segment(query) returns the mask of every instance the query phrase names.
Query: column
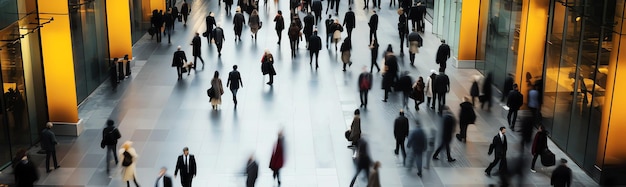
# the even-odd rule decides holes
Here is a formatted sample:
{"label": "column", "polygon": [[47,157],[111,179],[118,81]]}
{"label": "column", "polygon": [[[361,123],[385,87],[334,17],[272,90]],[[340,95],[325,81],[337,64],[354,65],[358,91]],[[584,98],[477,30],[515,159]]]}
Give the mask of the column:
{"label": "column", "polygon": [[479,36],[484,35],[487,24],[486,20],[487,12],[489,9],[489,0],[474,0],[472,1],[463,1],[462,3],[460,23],[458,48],[456,49],[458,52],[458,60],[456,66],[457,68],[470,67],[475,67],[474,63],[476,60],[483,59],[484,42],[481,38],[479,41]]}
{"label": "column", "polygon": [[107,21],[109,53],[111,59],[118,57],[124,57],[124,55],[128,54],[130,59],[132,59],[132,44],[130,16],[130,9],[129,0],[106,0],[106,17]]}
{"label": "column", "polygon": [[[526,80],[526,73],[530,73],[533,77],[541,75],[543,71],[544,53],[549,12],[549,1],[541,0],[524,0],[522,7],[522,12],[520,26],[520,31],[519,46],[515,74],[515,81],[520,87],[520,91],[526,97],[529,89],[531,89]],[[528,101],[525,97],[524,101]]]}

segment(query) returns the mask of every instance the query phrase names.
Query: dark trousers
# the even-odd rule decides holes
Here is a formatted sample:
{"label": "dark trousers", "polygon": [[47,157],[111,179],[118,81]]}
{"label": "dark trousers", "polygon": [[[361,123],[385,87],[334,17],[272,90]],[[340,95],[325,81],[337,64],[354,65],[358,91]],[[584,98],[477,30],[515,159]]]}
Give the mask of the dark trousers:
{"label": "dark trousers", "polygon": [[184,25],[186,25],[188,16],[188,14],[182,14],[183,19],[184,23]]}
{"label": "dark trousers", "polygon": [[315,54],[316,68],[318,65],[318,61],[319,51],[310,51],[310,64],[312,64],[313,57]]}
{"label": "dark trousers", "polygon": [[481,109],[484,108],[485,104],[487,105],[487,109],[489,110],[491,108],[492,104],[492,100],[491,96],[484,95],[486,96],[483,97],[486,97],[484,102],[481,102]]}
{"label": "dark trousers", "polygon": [[233,96],[233,101],[236,106],[238,102],[237,101],[237,93],[238,89],[230,89]]}
{"label": "dark trousers", "polygon": [[299,41],[295,40],[290,40],[291,56],[294,57],[296,56],[296,50],[297,42]]}
{"label": "dark trousers", "polygon": [[414,64],[416,54],[411,52],[409,52],[410,54],[410,64]]}
{"label": "dark trousers", "polygon": [[332,37],[333,33],[326,33],[326,45],[327,49],[328,49],[330,42],[329,41]]}
{"label": "dark trousers", "polygon": [[370,73],[374,72],[373,71],[373,68],[376,67],[378,72],[379,70],[380,72],[380,68],[378,64],[377,65],[377,53],[375,53],[376,55],[372,55],[371,62]]}
{"label": "dark trousers", "polygon": [[375,30],[370,30],[369,39],[369,41],[372,41],[372,36],[378,41],[377,35],[377,31]]}
{"label": "dark trousers", "polygon": [[[405,38],[406,38],[408,34],[404,33],[399,33],[400,39],[400,53],[403,54],[404,44]],[[411,62],[413,62],[412,60]]]}
{"label": "dark trousers", "polygon": [[507,167],[506,166],[506,156],[504,155],[500,156],[496,156],[494,157],[494,161],[486,168],[485,172],[489,174],[491,173],[491,171],[496,164],[500,163],[499,168],[499,173],[502,174],[505,172],[506,172]]}
{"label": "dark trousers", "polygon": [[118,162],[118,158],[116,152],[116,145],[106,145],[107,150],[106,153],[106,166],[107,172],[108,174],[110,170],[109,167],[110,155],[113,155],[114,160],[117,166]]}
{"label": "dark trousers", "polygon": [[391,90],[391,88],[385,88],[384,91],[384,100],[387,100],[388,99],[388,95]]}
{"label": "dark trousers", "polygon": [[370,178],[369,177],[370,171],[369,169],[371,168],[367,167],[366,168],[359,166],[357,166],[357,170],[352,180],[351,179],[350,187],[354,186],[354,182],[355,183],[359,173],[363,170],[365,171],[366,175],[366,179]]}
{"label": "dark trousers", "polygon": [[280,30],[276,30],[276,31],[278,38],[278,44],[280,44],[282,37],[282,31]]}
{"label": "dark trousers", "polygon": [[359,93],[360,97],[361,105],[366,106],[367,106],[368,98],[368,91],[370,91],[366,89],[364,90],[360,90]]}
{"label": "dark trousers", "polygon": [[54,158],[53,159],[53,163],[55,168],[59,167],[58,166],[57,158],[56,155],[56,151],[50,151],[46,150],[45,153],[46,151],[46,170],[50,170],[49,167],[50,161],[50,157]]}
{"label": "dark trousers", "polygon": [[277,170],[273,170],[273,177],[275,180],[276,178],[279,184],[280,182],[280,176],[279,169],[275,169]]}
{"label": "dark trousers", "polygon": [[410,92],[403,91],[402,104],[403,104],[402,106],[406,108],[408,108],[408,103]]}
{"label": "dark trousers", "polygon": [[535,153],[533,156],[533,157],[531,165],[531,169],[534,170],[536,161],[537,161],[537,157],[538,158],[540,154],[539,153]]}
{"label": "dark trousers", "polygon": [[221,55],[221,52],[223,44],[222,42],[217,43],[219,42],[216,42],[217,50],[218,50],[218,54]]}
{"label": "dark trousers", "polygon": [[406,160],[406,154],[404,142],[405,142],[405,138],[403,137],[398,137],[394,138],[396,139],[396,147],[394,151],[396,153],[398,153],[398,148],[400,148],[403,156],[403,160]]}
{"label": "dark trousers", "polygon": [[530,107],[529,108],[531,112],[533,125],[540,124],[541,122],[541,117],[540,110],[538,108],[534,108]]}
{"label": "dark trousers", "polygon": [[415,110],[419,110],[419,105],[423,103],[425,101],[421,100],[423,101],[419,101],[416,99],[415,101],[414,99],[415,106]]}
{"label": "dark trousers", "polygon": [[[136,179],[137,178],[133,176],[133,181],[135,184],[135,186],[139,187],[139,185]],[[127,185],[127,187],[130,187],[130,181],[126,181]]]}
{"label": "dark trousers", "polygon": [[201,61],[201,62],[203,65],[204,67],[204,61],[202,57],[198,55],[199,56],[194,56],[194,70],[197,64],[197,59],[198,57]]}
{"label": "dark trousers", "polygon": [[184,67],[180,66],[176,66],[176,70],[178,75],[178,78],[181,79],[182,77],[182,68]]}
{"label": "dark trousers", "polygon": [[440,151],[444,148],[446,149],[447,157],[448,160],[451,160],[452,159],[450,151],[450,147],[449,143],[443,142],[436,150],[433,156],[433,158],[437,158],[439,154]]}
{"label": "dark trousers", "polygon": [[440,67],[439,70],[441,72],[445,72],[445,70],[447,66],[446,61],[448,60],[444,60],[439,62],[438,63]]}
{"label": "dark trousers", "polygon": [[162,37],[161,28],[159,27],[155,27],[156,31],[155,34],[157,38],[157,42],[161,42]]}
{"label": "dark trousers", "polygon": [[269,74],[268,73],[269,77],[269,82],[267,83],[272,84],[273,84],[273,76],[275,75]]}
{"label": "dark trousers", "polygon": [[[430,106],[431,106],[431,101],[432,97],[427,97],[427,107]],[[434,109],[434,100],[432,105],[433,107]]]}
{"label": "dark trousers", "polygon": [[460,123],[460,138],[466,139],[464,138],[466,138],[467,130],[469,124]]}
{"label": "dark trousers", "polygon": [[414,151],[413,156],[413,158],[416,162],[416,166],[418,170],[418,173],[421,173],[422,172],[423,160],[423,152],[421,151]]}
{"label": "dark trousers", "polygon": [[436,94],[437,96],[438,101],[439,99],[438,104],[438,111],[441,113],[443,111],[442,107],[445,106],[446,102],[446,94],[445,92],[443,93],[438,93]]}
{"label": "dark trousers", "polygon": [[411,19],[412,25],[412,30],[417,31],[417,27],[419,27],[419,23],[418,23],[417,19]]}
{"label": "dark trousers", "polygon": [[182,175],[181,173],[181,185],[184,187],[191,187],[192,183],[192,180],[193,178],[191,174]]}
{"label": "dark trousers", "polygon": [[354,28],[348,27],[347,26],[347,31],[348,37],[351,37],[352,32]]}
{"label": "dark trousers", "polygon": [[513,129],[514,131],[515,124],[517,117],[518,110],[510,109],[509,110],[509,111],[507,115],[507,120],[509,125],[512,131]]}
{"label": "dark trousers", "polygon": [[248,177],[246,181],[246,187],[253,187],[255,186],[256,178]]}

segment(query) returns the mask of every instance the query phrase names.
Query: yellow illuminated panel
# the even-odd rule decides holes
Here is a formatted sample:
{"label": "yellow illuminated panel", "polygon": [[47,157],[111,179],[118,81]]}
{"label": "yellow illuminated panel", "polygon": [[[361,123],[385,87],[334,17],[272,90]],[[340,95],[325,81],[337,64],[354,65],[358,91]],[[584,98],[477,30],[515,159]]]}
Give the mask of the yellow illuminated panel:
{"label": "yellow illuminated panel", "polygon": [[462,4],[461,18],[459,38],[458,56],[458,60],[475,60],[476,58],[477,40],[479,19],[480,1],[472,0],[474,1],[464,1]]}
{"label": "yellow illuminated panel", "polygon": [[522,7],[522,11],[519,43],[518,47],[519,51],[517,59],[516,76],[517,76],[515,82],[522,83],[520,91],[523,93],[527,93],[530,88],[526,83],[526,73],[528,72],[533,76],[537,76],[542,74],[543,69],[544,55],[545,41],[547,29],[548,17],[549,1],[539,0],[524,0]]}
{"label": "yellow illuminated panel", "polygon": [[61,122],[74,123],[78,122],[78,116],[74,70],[72,44],[68,11],[68,0],[38,0],[39,18],[44,19],[53,17],[55,20],[40,29],[42,58],[44,59],[44,71],[48,106],[49,120],[55,122]]}
{"label": "yellow illuminated panel", "polygon": [[150,0],[151,10],[149,11],[151,14],[152,10],[163,10],[165,12],[166,10],[165,1],[161,0]]}
{"label": "yellow illuminated panel", "polygon": [[107,19],[108,33],[110,56],[112,58],[118,57],[122,57],[127,54],[132,58],[132,43],[131,36],[130,13],[129,0],[106,0]]}

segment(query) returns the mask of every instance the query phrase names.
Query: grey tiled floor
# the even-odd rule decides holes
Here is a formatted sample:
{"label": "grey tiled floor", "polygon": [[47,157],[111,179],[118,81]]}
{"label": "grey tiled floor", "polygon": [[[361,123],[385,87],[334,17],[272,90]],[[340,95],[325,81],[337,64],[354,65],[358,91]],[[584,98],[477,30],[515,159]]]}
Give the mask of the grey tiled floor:
{"label": "grey tiled floor", "polygon": [[[122,132],[122,141],[132,140],[139,155],[137,178],[142,186],[152,186],[160,166],[169,167],[172,175],[176,157],[186,145],[198,161],[198,176],[194,181],[194,186],[244,186],[243,168],[248,155],[255,154],[261,167],[257,186],[273,186],[271,171],[267,167],[277,132],[283,127],[286,137],[286,164],[282,172],[283,186],[318,186],[322,187],[347,186],[355,171],[351,158],[352,152],[342,134],[352,119],[352,111],[359,106],[356,81],[362,66],[369,65],[370,57],[367,39],[367,22],[371,13],[361,10],[363,1],[356,1],[357,28],[354,32],[352,61],[356,64],[346,72],[342,72],[340,57],[334,50],[322,50],[320,54],[320,68],[316,70],[307,65],[308,57],[304,42],[301,42],[297,58],[291,60],[286,32],[282,45],[278,47],[272,20],[277,10],[273,5],[261,10],[260,16],[265,26],[259,32],[257,42],[250,40],[248,27],[244,27],[243,42],[233,43],[232,17],[225,14],[215,1],[194,0],[189,26],[184,27],[178,22],[171,46],[165,42],[158,44],[146,36],[134,46],[135,64],[131,78],[124,81],[113,91],[107,81],[81,105],[79,115],[85,122],[86,131],[79,137],[61,137],[58,154],[61,168],[49,174],[45,173],[41,162],[39,184],[43,186],[123,186],[118,175],[108,176],[105,171],[105,151],[99,148],[100,133],[107,118],[114,119]],[[488,178],[483,175],[483,170],[491,160],[486,154],[490,139],[505,122],[501,108],[496,104],[491,112],[477,110],[477,125],[469,128],[467,143],[452,142],[452,153],[458,162],[433,161],[431,169],[425,170],[422,179],[402,166],[401,158],[393,154],[392,124],[401,106],[400,94],[392,94],[388,103],[381,102],[383,91],[378,89],[381,81],[380,74],[375,74],[374,88],[369,95],[370,104],[362,114],[362,127],[365,137],[369,139],[373,158],[382,162],[381,174],[382,186],[484,186],[497,183],[497,177]],[[202,37],[205,65],[178,82],[174,69],[170,67],[171,55],[180,44],[190,57],[192,32],[205,32],[204,18],[210,10],[216,12],[216,18],[224,27],[226,38],[222,58],[217,58],[216,46],[209,46]],[[239,106],[234,110],[229,91],[223,95],[223,104],[218,111],[212,111],[204,91],[210,87],[213,71],[220,71],[220,78],[226,83],[227,74],[234,64],[240,65],[244,86],[239,92]],[[430,31],[430,23],[425,34],[425,43],[417,57],[416,67],[408,66],[408,55],[401,58],[400,68],[411,72],[412,77],[426,76],[430,69],[435,69],[434,56],[440,41]],[[455,114],[461,97],[468,94],[470,83],[467,77],[479,73],[475,70],[457,69],[450,65],[447,71],[451,78],[452,92],[446,97]],[[381,20],[378,35],[381,41],[381,53],[390,42],[398,52],[397,17],[395,9],[384,7],[379,13]],[[277,60],[275,64],[278,73],[274,86],[268,86],[260,71],[260,59],[264,49],[269,49]],[[538,169],[537,173],[526,172],[525,186],[549,186],[551,167]],[[408,115],[411,119],[419,119],[425,127],[438,129],[438,117],[423,105],[419,113],[411,109]],[[569,164],[575,171],[574,186],[598,186],[574,164]],[[514,145],[519,139],[515,134],[509,133],[509,158],[520,154]],[[288,1],[281,1],[279,6],[287,16]],[[559,157],[566,157],[554,144],[549,144]],[[347,1],[342,1],[341,14],[347,9]],[[357,186],[365,186],[365,180],[359,180]],[[43,160],[43,155],[34,155],[34,159]],[[9,179],[7,171],[1,179]]]}

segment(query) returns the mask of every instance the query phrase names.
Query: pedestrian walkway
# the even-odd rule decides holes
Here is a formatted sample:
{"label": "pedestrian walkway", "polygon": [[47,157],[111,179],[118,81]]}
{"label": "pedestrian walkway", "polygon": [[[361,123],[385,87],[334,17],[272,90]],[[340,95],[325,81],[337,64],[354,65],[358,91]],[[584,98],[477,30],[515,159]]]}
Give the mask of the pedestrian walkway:
{"label": "pedestrian walkway", "polygon": [[[354,34],[352,57],[353,65],[345,72],[341,71],[340,54],[331,49],[320,51],[320,68],[316,70],[307,64],[309,60],[305,42],[301,42],[297,58],[291,59],[288,40],[276,46],[277,39],[272,20],[278,9],[271,3],[264,9],[262,0],[259,16],[264,23],[257,41],[251,40],[249,27],[244,27],[242,42],[234,43],[232,20],[215,1],[194,0],[187,28],[177,22],[171,45],[166,42],[157,43],[146,34],[133,48],[134,60],[133,75],[113,90],[107,80],[79,106],[79,117],[85,121],[85,130],[80,137],[59,137],[58,155],[61,167],[47,175],[43,168],[43,155],[34,154],[33,158],[40,163],[40,180],[36,183],[43,186],[123,186],[120,174],[107,175],[105,169],[105,150],[100,148],[101,131],[107,119],[114,119],[122,134],[121,141],[132,140],[139,156],[137,166],[137,178],[141,186],[152,186],[161,167],[168,167],[172,176],[176,158],[186,146],[197,159],[198,173],[193,185],[217,187],[245,186],[244,168],[249,155],[254,153],[260,166],[260,173],[257,186],[273,186],[272,173],[268,167],[272,149],[279,129],[284,129],[286,152],[286,162],[282,172],[282,186],[318,186],[323,187],[348,186],[355,171],[351,150],[345,147],[349,144],[344,137],[344,132],[352,119],[352,112],[360,106],[357,88],[357,78],[363,66],[369,66],[370,58],[367,21],[372,13],[361,9],[363,1],[355,1],[357,24]],[[458,160],[450,164],[444,159],[432,162],[432,167],[423,171],[423,178],[418,178],[415,170],[409,171],[402,164],[402,158],[394,154],[393,122],[401,106],[401,93],[392,93],[388,102],[382,102],[381,75],[374,72],[374,87],[370,93],[368,108],[361,113],[363,136],[369,140],[372,158],[382,162],[380,173],[382,186],[484,186],[497,183],[497,177],[487,178],[483,171],[492,160],[487,154],[488,145],[500,126],[506,124],[502,108],[495,104],[490,113],[477,108],[477,124],[469,127],[467,143],[452,141],[452,156]],[[226,38],[222,57],[218,58],[215,46],[202,39],[202,54],[206,65],[198,64],[197,70],[179,80],[174,69],[170,66],[173,53],[179,44],[191,58],[191,40],[195,32],[205,32],[204,18],[212,10],[224,29]],[[238,108],[234,109],[230,92],[226,88],[219,111],[213,111],[206,95],[214,71],[219,71],[224,85],[233,65],[238,65],[244,85],[238,92]],[[400,71],[410,71],[413,78],[427,75],[439,66],[433,62],[440,40],[430,33],[432,25],[427,22],[424,44],[416,58],[416,67],[409,66],[408,55],[400,57]],[[471,76],[479,73],[475,70],[455,68],[450,60],[447,71],[451,81],[451,91],[447,96],[447,103],[457,115],[461,98],[468,94]],[[398,16],[395,9],[384,6],[378,13],[381,19],[378,33],[381,54],[388,44],[392,44],[395,52],[399,51],[399,40],[396,27]],[[420,111],[406,110],[413,129],[417,119],[427,128],[440,129],[438,116],[423,104]],[[274,54],[277,75],[273,86],[268,86],[260,70],[260,58],[266,48]],[[550,174],[554,167],[537,169],[537,173],[531,173],[528,168],[524,186],[549,186]],[[568,162],[574,173],[574,186],[598,186],[595,182],[572,162]],[[509,158],[521,154],[517,148],[518,136],[509,131]],[[280,1],[278,5],[287,16],[289,1]],[[567,156],[551,143],[550,147],[558,158]],[[340,21],[347,7],[347,1],[341,1]],[[12,178],[7,172],[0,174],[1,183]],[[362,176],[356,186],[367,186]],[[175,186],[180,186],[179,178],[175,178]],[[322,22],[319,31],[325,30]]]}

